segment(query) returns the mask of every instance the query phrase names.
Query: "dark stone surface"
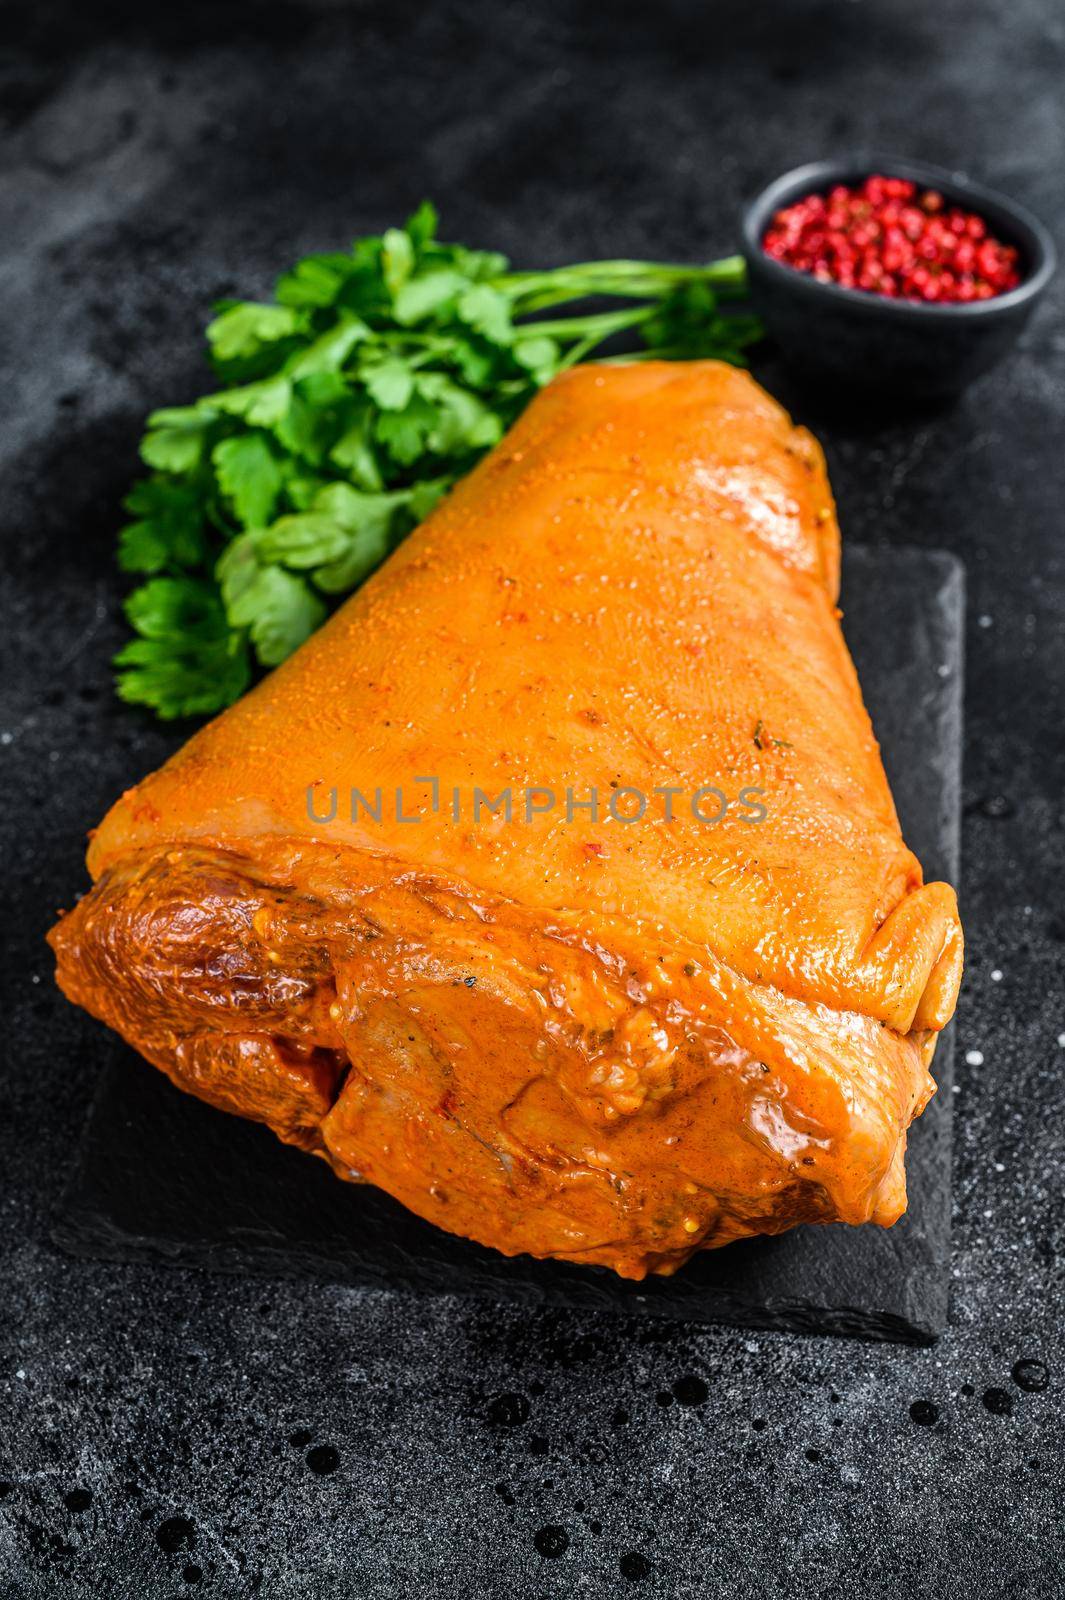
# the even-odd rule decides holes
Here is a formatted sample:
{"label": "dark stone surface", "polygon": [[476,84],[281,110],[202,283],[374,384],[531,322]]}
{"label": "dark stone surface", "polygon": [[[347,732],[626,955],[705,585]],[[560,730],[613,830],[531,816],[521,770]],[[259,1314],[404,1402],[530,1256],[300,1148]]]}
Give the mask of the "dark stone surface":
{"label": "dark stone surface", "polygon": [[[151,1261],[442,1292],[701,1321],[928,1343],[947,1323],[950,1262],[950,1144],[954,1040],[950,1029],[937,1050],[934,1070],[940,1092],[911,1134],[907,1162],[910,1209],[895,1229],[816,1228],[705,1253],[673,1278],[624,1283],[609,1271],[500,1255],[434,1229],[376,1190],[340,1184],[323,1165],[280,1143],[268,1131],[223,1116],[181,1094],[128,1051],[104,1072],[77,1166],[52,1238],[75,1255],[122,1261]],[[848,551],[843,594],[847,629],[888,767],[904,833],[922,859],[928,878],[956,879],[960,792],[963,572],[955,557],[916,550],[882,551],[856,548]],[[913,749],[931,754],[917,763]]]}
{"label": "dark stone surface", "polygon": [[[81,884],[83,833],[116,794],[179,742],[111,700],[106,659],[122,635],[112,541],[144,411],[205,383],[196,333],[215,294],[260,292],[294,255],[388,223],[431,192],[452,235],[503,247],[524,265],[602,253],[695,257],[731,247],[740,200],[785,167],[860,143],[968,168],[1058,226],[1065,207],[1065,21],[1055,0],[781,0],[595,5],[589,0],[439,4],[82,6],[58,3],[4,9],[0,202],[4,616],[0,708],[6,913],[4,1089],[0,1109],[0,1594],[20,1600],[222,1596],[617,1595],[791,1599],[796,1594],[1045,1599],[1062,1591],[1061,1284],[1065,1003],[1062,450],[1065,280],[1058,279],[1013,359],[945,411],[889,416],[818,400],[767,353],[758,373],[826,442],[846,535],[855,542],[952,548],[965,559],[969,586],[963,878],[969,969],[958,1017],[951,1325],[932,1350],[739,1332],[625,1318],[69,1260],[49,1244],[48,1229],[99,1074],[121,1047],[53,993],[44,930]],[[1013,1374],[1022,1360],[1046,1365],[1047,1386],[1030,1391]]]}

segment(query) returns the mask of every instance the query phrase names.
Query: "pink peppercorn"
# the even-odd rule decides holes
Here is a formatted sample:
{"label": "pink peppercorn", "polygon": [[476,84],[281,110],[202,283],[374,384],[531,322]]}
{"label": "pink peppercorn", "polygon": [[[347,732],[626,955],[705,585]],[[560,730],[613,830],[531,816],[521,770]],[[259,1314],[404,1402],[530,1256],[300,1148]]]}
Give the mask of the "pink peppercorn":
{"label": "pink peppercorn", "polygon": [[991,298],[1017,287],[1021,280],[1017,250],[992,236],[983,218],[946,203],[942,195],[932,190],[921,191],[909,180],[874,174],[854,188],[836,184],[826,196],[813,193],[777,212],[763,240],[763,248],[772,258],[823,281],[882,295],[934,303],[969,302]]}

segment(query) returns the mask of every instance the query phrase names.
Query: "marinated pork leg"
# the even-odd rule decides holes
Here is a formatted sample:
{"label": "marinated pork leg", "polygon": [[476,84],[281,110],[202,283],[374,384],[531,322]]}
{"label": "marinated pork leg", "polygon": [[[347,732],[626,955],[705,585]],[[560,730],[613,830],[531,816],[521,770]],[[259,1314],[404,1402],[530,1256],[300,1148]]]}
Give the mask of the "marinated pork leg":
{"label": "marinated pork leg", "polygon": [[348,1178],[375,1183],[431,1222],[504,1251],[604,1264],[629,1277],[676,1270],[694,1250],[807,1222],[893,1223],[905,1208],[905,1131],[934,1090],[927,1066],[957,997],[962,943],[953,890],[928,884],[904,843],[837,615],[838,531],[820,450],[747,376],[716,362],[577,369],[552,383],[488,459],[299,653],[112,808],[88,851],[95,887],[51,934],[63,991],[118,1031],[183,1089],[268,1125]]}

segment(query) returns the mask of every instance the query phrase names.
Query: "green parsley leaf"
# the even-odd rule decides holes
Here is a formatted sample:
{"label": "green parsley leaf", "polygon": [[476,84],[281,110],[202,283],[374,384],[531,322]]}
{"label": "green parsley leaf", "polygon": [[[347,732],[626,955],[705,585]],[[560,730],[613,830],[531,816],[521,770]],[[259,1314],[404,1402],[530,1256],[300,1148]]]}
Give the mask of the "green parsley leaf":
{"label": "green parsley leaf", "polygon": [[355,534],[378,525],[386,530],[394,510],[410,501],[411,491],[403,490],[385,494],[363,493],[342,482],[336,482],[321,490],[315,501],[315,508],[325,513],[350,534]]}
{"label": "green parsley leaf", "polygon": [[402,411],[408,404],[414,391],[414,379],[409,363],[399,357],[387,357],[375,364],[364,367],[361,374],[366,388],[372,400],[383,411]]}
{"label": "green parsley leaf", "polygon": [[447,340],[445,350],[449,364],[453,365],[464,382],[474,389],[486,389],[491,385],[500,365],[500,352],[475,335],[470,334],[464,337],[452,337]]}
{"label": "green parsley leaf", "polygon": [[208,435],[215,421],[214,412],[198,407],[181,407],[155,411],[148,419],[148,430],[142,443],[140,453],[146,464],[159,470],[179,474],[190,472],[198,466],[202,458]]}
{"label": "green parsley leaf", "polygon": [[449,268],[441,268],[413,277],[400,287],[393,299],[393,310],[397,323],[404,327],[412,326],[430,317],[455,301],[462,292],[470,287],[470,279],[461,273]]}
{"label": "green parsley leaf", "polygon": [[275,565],[260,563],[251,534],[244,535],[230,546],[219,561],[217,570],[229,624],[236,629],[247,628],[259,661],[265,666],[277,665],[296,649],[320,624],[326,614],[325,606],[314,594],[305,580]]}
{"label": "green parsley leaf", "polygon": [[461,295],[457,303],[457,313],[460,320],[482,335],[492,344],[503,346],[508,345],[513,337],[510,306],[506,296],[484,283],[476,284]]}
{"label": "green parsley leaf", "polygon": [[296,569],[311,569],[334,560],[347,551],[351,537],[326,514],[312,510],[285,516],[255,534],[254,547],[257,556],[263,563],[278,563]]}
{"label": "green parsley leaf", "polygon": [[283,483],[282,468],[268,440],[262,433],[253,432],[224,439],[214,447],[212,455],[219,487],[228,499],[239,522],[246,528],[262,528],[270,519]]}
{"label": "green parsley leaf", "polygon": [[365,408],[358,411],[331,450],[329,459],[346,474],[355,485],[368,490],[382,490],[385,484],[371,441],[370,412]]}
{"label": "green parsley leaf", "polygon": [[435,419],[425,441],[430,451],[439,456],[460,455],[489,448],[499,440],[504,430],[502,419],[472,391],[455,384],[441,374],[426,374],[415,380],[419,395],[436,407]]}
{"label": "green parsley leaf", "polygon": [[419,254],[435,238],[438,224],[438,213],[430,201],[424,199],[405,224],[405,230]]}
{"label": "green parsley leaf", "polygon": [[222,710],[243,694],[250,683],[251,673],[246,643],[241,635],[227,631],[217,640],[207,641],[191,636],[175,640],[133,639],[115,655],[115,664],[120,670],[115,683],[119,696],[128,703],[149,706],[162,720],[209,715]]}
{"label": "green parsley leaf", "polygon": [[328,372],[311,373],[293,386],[289,407],[272,430],[279,443],[294,456],[316,467],[320,466],[335,442],[343,422],[341,407],[347,408],[348,388],[339,374]]}
{"label": "green parsley leaf", "polygon": [[[325,563],[315,571],[314,578],[318,588],[329,594],[346,593],[364,579],[388,555],[397,510],[408,498],[404,495],[357,495],[345,485],[336,484],[319,497],[319,505],[330,495],[338,516],[345,516],[347,520],[346,547],[333,561]],[[340,491],[346,491],[345,504],[339,502]]]}
{"label": "green parsley leaf", "polygon": [[497,252],[472,250],[459,246],[441,247],[449,262],[466,276],[478,282],[500,279],[507,271],[509,264],[507,257]]}
{"label": "green parsley leaf", "polygon": [[303,325],[302,318],[294,308],[249,302],[238,302],[228,306],[207,326],[207,336],[213,358],[218,362],[224,364],[240,359],[249,359],[259,354],[264,345],[273,344],[299,331]]}
{"label": "green parsley leaf", "polygon": [[531,335],[519,338],[513,344],[513,355],[516,362],[530,373],[538,384],[542,386],[555,376],[560,367],[561,353],[558,343],[550,337]]}
{"label": "green parsley leaf", "polygon": [[431,513],[451,488],[455,480],[451,478],[442,478],[435,480],[423,480],[414,486],[410,494],[409,509],[412,520],[412,526],[416,526],[428,518]]}
{"label": "green parsley leaf", "polygon": [[310,509],[316,496],[328,484],[325,479],[316,474],[298,470],[286,479],[285,488],[285,498],[296,511],[304,511]]}
{"label": "green parsley leaf", "polygon": [[320,309],[332,306],[355,269],[351,255],[339,253],[309,255],[279,278],[275,287],[275,295],[281,305],[294,308]]}
{"label": "green parsley leaf", "polygon": [[394,462],[403,467],[411,466],[424,451],[429,437],[441,417],[437,406],[422,393],[413,391],[412,379],[412,392],[408,402],[402,410],[382,410],[374,430],[375,438],[386,450]]}
{"label": "green parsley leaf", "polygon": [[214,637],[218,631],[217,596],[211,585],[196,579],[184,577],[158,577],[140,586],[126,600],[124,610],[133,627],[145,637],[155,639],[182,638],[193,635]]}
{"label": "green parsley leaf", "polygon": [[389,229],[382,237],[381,267],[385,283],[393,295],[405,284],[413,272],[415,264],[415,248],[409,235],[405,230]]}
{"label": "green parsley leaf", "polygon": [[292,400],[292,383],[283,375],[237,387],[208,396],[200,405],[208,408],[207,415],[220,411],[243,418],[247,423],[268,428],[275,425],[287,415]]}
{"label": "green parsley leaf", "polygon": [[124,571],[160,574],[167,569],[196,567],[206,561],[208,545],[201,491],[198,485],[159,475],[146,478],[134,486],[123,504],[135,519],[120,531],[119,562]]}
{"label": "green parsley leaf", "polygon": [[339,371],[356,345],[373,337],[366,323],[349,311],[342,311],[335,327],[326,330],[302,350],[293,355],[287,363],[287,373],[294,379],[304,378],[311,374]]}

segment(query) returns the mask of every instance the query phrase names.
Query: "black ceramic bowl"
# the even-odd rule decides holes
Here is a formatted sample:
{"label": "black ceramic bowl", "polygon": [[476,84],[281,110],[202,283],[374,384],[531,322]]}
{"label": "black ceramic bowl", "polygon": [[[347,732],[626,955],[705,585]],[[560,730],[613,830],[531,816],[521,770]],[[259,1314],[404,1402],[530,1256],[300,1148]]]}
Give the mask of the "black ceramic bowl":
{"label": "black ceramic bowl", "polygon": [[[886,397],[939,398],[956,392],[996,363],[1019,336],[1055,270],[1055,250],[1047,230],[1030,213],[1000,193],[930,164],[874,154],[847,160],[809,163],[780,177],[747,206],[742,217],[742,249],[748,265],[752,300],[789,363],[812,380],[878,393]],[[984,217],[995,235],[1018,249],[1023,277],[1019,287],[993,299],[959,304],[936,304],[898,300],[821,281],[766,256],[761,243],[775,212],[812,192],[826,193],[835,183],[856,184],[873,172],[911,180]]]}

